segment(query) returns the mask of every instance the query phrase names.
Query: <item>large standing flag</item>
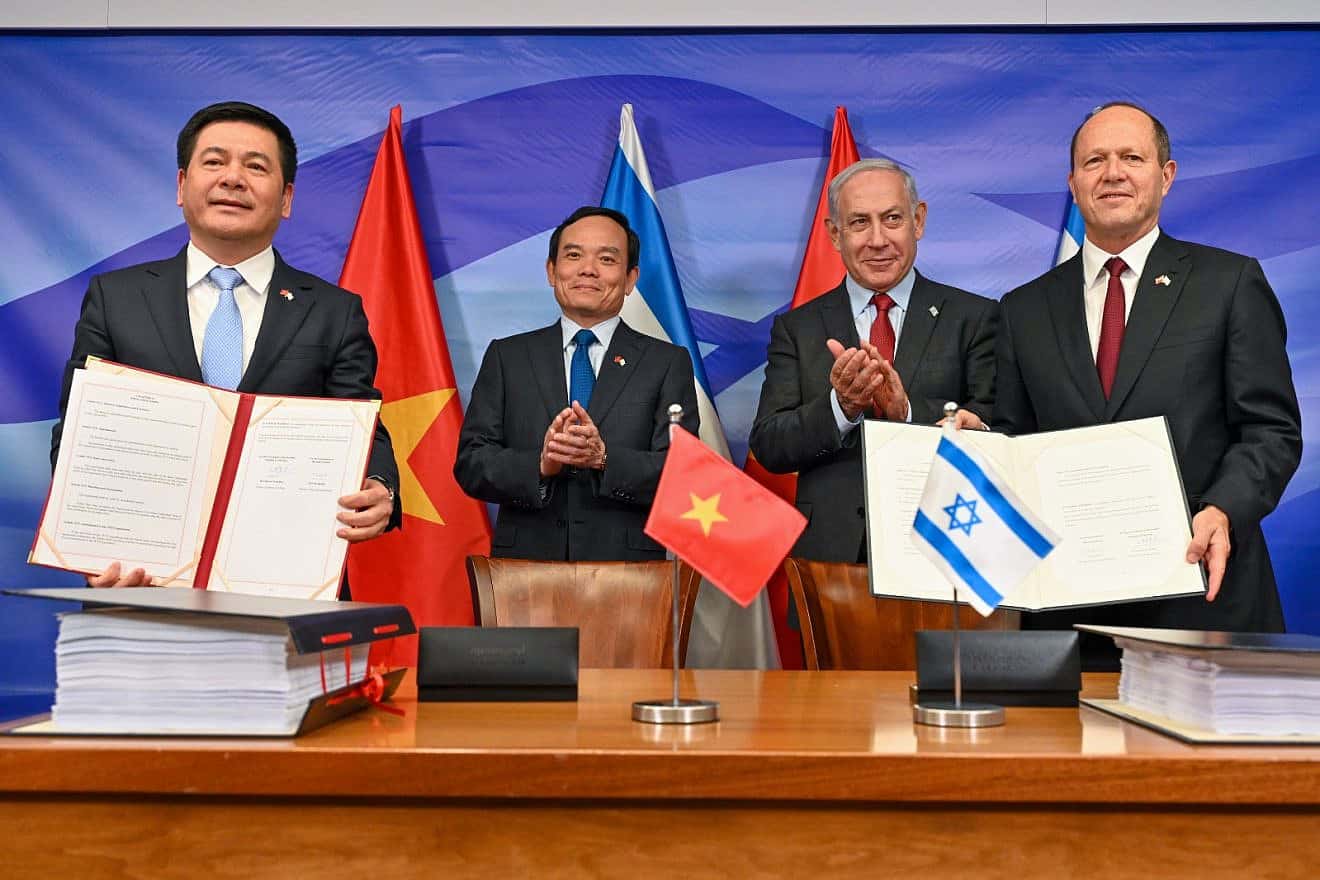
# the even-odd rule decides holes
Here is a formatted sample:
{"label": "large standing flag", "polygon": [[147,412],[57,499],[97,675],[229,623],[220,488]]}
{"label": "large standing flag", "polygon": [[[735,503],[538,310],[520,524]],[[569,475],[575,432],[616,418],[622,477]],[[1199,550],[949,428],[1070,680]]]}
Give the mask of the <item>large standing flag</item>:
{"label": "large standing flag", "polygon": [[[846,108],[837,105],[834,116],[830,156],[808,238],[800,271],[791,302],[791,307],[797,307],[836,287],[843,278],[846,271],[838,251],[834,248],[824,225],[828,212],[828,187],[838,173],[859,160],[859,154],[848,120]],[[800,636],[788,623],[789,588],[782,571],[776,571],[768,586],[768,594],[782,666],[786,669],[799,669],[803,667]],[[786,501],[794,502],[796,494],[796,474],[773,474],[763,468],[749,452],[744,468],[747,473]]]}
{"label": "large standing flag", "polygon": [[[626,298],[620,315],[634,329],[688,349],[693,365],[702,441],[724,459],[730,459],[727,441],[717,412],[656,200],[655,191],[634,119],[632,104],[623,104],[620,114],[620,135],[600,205],[625,213],[641,241],[639,281],[633,294]],[[770,612],[763,599],[757,599],[759,607],[741,614],[719,594],[703,588],[699,593],[688,654],[689,666],[776,666]]]}
{"label": "large standing flag", "polygon": [[645,528],[646,533],[673,552],[745,608],[760,593],[771,573],[778,567],[807,524],[802,514],[703,444],[682,427],[671,427],[671,444]]}
{"label": "large standing flag", "polygon": [[1068,202],[1068,208],[1064,225],[1057,248],[1054,265],[1059,265],[1070,259],[1080,251],[1085,233],[1084,221],[1075,203],[1070,196]]}
{"label": "large standing flag", "polygon": [[984,616],[988,616],[1001,602],[1061,540],[1007,486],[986,460],[962,442],[962,433],[947,425],[938,445],[913,523],[912,539],[918,550],[935,564],[955,588],[958,597],[966,600]]}
{"label": "large standing flag", "polygon": [[[490,528],[485,505],[464,495],[452,476],[462,411],[401,142],[401,107],[394,107],[378,152],[344,264],[340,285],[361,295],[380,359],[376,382],[384,397],[380,415],[391,435],[400,474],[399,496],[404,509],[404,528],[350,548],[348,569],[354,599],[406,604],[418,625],[469,625],[473,618],[464,562],[468,554],[489,554]],[[406,649],[402,662],[415,663],[415,640]]]}

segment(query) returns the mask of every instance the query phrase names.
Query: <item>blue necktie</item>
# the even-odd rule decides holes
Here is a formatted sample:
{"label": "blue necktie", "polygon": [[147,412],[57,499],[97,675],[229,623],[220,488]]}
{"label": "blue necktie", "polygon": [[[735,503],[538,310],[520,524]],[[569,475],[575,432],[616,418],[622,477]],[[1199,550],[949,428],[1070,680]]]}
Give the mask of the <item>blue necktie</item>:
{"label": "blue necktie", "polygon": [[207,276],[220,290],[219,300],[207,323],[203,341],[201,365],[203,380],[206,384],[231,390],[236,389],[242,376],[243,332],[241,316],[235,299],[234,288],[243,281],[241,274],[235,269],[216,266]]}
{"label": "blue necktie", "polygon": [[595,377],[588,354],[589,346],[599,341],[590,329],[580,329],[573,338],[576,347],[570,362],[570,405],[573,400],[578,401],[584,409],[588,408],[595,381]]}

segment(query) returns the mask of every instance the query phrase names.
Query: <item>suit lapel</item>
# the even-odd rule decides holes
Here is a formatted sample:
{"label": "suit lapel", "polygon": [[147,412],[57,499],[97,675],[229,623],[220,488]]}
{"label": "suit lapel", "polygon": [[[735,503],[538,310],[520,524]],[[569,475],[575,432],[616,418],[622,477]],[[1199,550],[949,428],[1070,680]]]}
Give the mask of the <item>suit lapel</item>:
{"label": "suit lapel", "polygon": [[[1092,352],[1085,311],[1082,259],[1080,253],[1047,274],[1047,301],[1056,337],[1066,366],[1080,394],[1096,420],[1102,419],[1106,404]],[[1047,340],[1040,340],[1038,344],[1047,344]]]}
{"label": "suit lapel", "polygon": [[[237,390],[241,392],[252,392],[260,388],[263,381],[282,355],[314,305],[311,284],[300,280],[276,253],[274,270],[267,293],[261,325],[248,366],[244,373]],[[286,291],[290,296],[283,296]]]}
{"label": "suit lapel", "polygon": [[938,321],[938,317],[944,306],[944,299],[935,289],[933,285],[917,273],[897,344],[893,365],[909,391],[918,373],[918,367]]}
{"label": "suit lapel", "polygon": [[534,377],[537,390],[545,408],[547,425],[563,409],[569,405],[564,363],[564,350],[561,324],[558,320],[551,325],[533,334],[529,339],[527,354],[529,360],[527,373]]}
{"label": "suit lapel", "polygon": [[[1170,315],[1182,291],[1190,269],[1188,251],[1177,241],[1161,234],[1151,251],[1136,289],[1124,332],[1114,384],[1104,415],[1105,422],[1112,420],[1135,385],[1167,323]],[[1155,284],[1157,278],[1167,279],[1167,283]]]}
{"label": "suit lapel", "polygon": [[825,339],[834,338],[846,347],[857,347],[859,343],[855,317],[852,313],[851,304],[845,283],[822,295],[822,306],[820,314],[824,327]]}
{"label": "suit lapel", "polygon": [[600,367],[592,393],[588,413],[598,426],[602,424],[627,383],[640,367],[648,340],[621,320],[613,335]]}
{"label": "suit lapel", "polygon": [[141,290],[148,310],[156,327],[162,345],[173,364],[175,374],[181,378],[200,382],[202,378],[193,339],[188,307],[186,273],[186,248],[175,257],[160,264],[160,269],[149,268]]}

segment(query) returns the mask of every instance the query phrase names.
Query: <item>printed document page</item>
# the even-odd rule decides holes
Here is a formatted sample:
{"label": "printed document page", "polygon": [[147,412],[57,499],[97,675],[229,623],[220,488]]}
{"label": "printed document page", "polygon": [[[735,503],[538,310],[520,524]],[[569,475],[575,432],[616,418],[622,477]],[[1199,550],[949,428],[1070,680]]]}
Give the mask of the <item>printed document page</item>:
{"label": "printed document page", "polygon": [[206,386],[182,382],[165,383],[142,373],[113,374],[79,370],[74,375],[52,488],[29,561],[90,574],[100,572],[116,560],[129,569],[141,567],[163,584],[188,582],[198,559],[228,434],[221,406]]}

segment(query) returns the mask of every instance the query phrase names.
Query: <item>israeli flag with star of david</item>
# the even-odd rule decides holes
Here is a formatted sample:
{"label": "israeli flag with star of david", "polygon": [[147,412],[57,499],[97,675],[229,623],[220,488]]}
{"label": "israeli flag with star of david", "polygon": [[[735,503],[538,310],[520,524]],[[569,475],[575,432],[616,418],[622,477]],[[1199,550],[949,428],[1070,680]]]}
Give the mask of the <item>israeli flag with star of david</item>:
{"label": "israeli flag with star of david", "polygon": [[982,457],[960,441],[960,432],[946,427],[938,445],[913,523],[912,540],[920,550],[956,588],[958,598],[966,601],[987,617],[1059,542],[1060,538],[1035,516]]}

